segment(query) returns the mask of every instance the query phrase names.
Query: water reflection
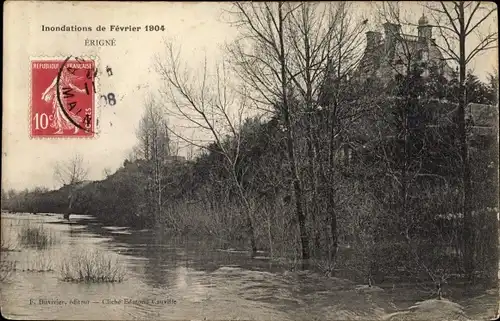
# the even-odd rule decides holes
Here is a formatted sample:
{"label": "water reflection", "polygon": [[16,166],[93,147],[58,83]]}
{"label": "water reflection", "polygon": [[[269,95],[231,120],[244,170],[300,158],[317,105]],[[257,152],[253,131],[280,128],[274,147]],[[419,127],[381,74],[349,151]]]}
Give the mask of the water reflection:
{"label": "water reflection", "polygon": [[[38,217],[24,216],[20,219],[31,219],[48,227],[57,233],[60,242],[50,249],[40,252],[25,249],[10,256],[21,266],[43,258],[54,266],[53,271],[36,273],[16,270],[10,283],[2,285],[1,292],[2,313],[6,316],[21,319],[167,319],[210,319],[299,320],[380,319],[388,313],[409,307],[418,301],[427,298],[427,294],[412,287],[389,287],[377,292],[360,290],[352,281],[338,278],[326,278],[316,273],[292,273],[266,259],[266,253],[260,253],[261,259],[252,259],[247,252],[222,249],[216,241],[204,240],[193,238],[177,238],[166,232],[105,227],[95,222],[92,217],[74,216],[69,224],[57,216]],[[79,284],[60,281],[59,266],[64,255],[84,249],[99,249],[118,256],[127,271],[124,282],[113,284]],[[495,292],[487,293],[483,292],[474,295],[458,296],[456,301],[463,305],[470,316],[480,319],[484,316],[492,315],[498,297]],[[2,225],[7,225],[9,233],[14,233],[20,224],[18,216],[2,217]],[[63,304],[38,304],[40,299],[67,302]]]}

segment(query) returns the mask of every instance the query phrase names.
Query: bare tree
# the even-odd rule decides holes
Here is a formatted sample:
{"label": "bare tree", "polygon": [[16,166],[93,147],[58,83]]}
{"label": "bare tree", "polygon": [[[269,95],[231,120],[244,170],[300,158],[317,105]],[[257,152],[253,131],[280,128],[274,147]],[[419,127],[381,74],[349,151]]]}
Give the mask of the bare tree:
{"label": "bare tree", "polygon": [[[466,74],[468,66],[475,57],[485,51],[498,47],[498,30],[481,33],[482,27],[492,20],[497,11],[496,5],[488,2],[474,1],[429,2],[424,6],[430,13],[433,20],[433,24],[436,28],[443,43],[440,47],[447,57],[458,65],[459,75],[458,133],[459,131],[463,174],[462,203],[462,211],[464,215],[463,229],[464,245],[464,267],[470,278],[474,269],[473,254],[474,247],[472,210],[473,212],[472,199],[471,168],[468,141],[469,129],[467,123],[467,103]],[[469,47],[472,37],[478,38],[477,44]]]}
{"label": "bare tree", "polygon": [[[360,57],[360,35],[366,23],[356,21],[349,15],[349,6],[341,3],[245,3],[237,2],[229,13],[233,24],[239,28],[241,35],[228,49],[231,55],[232,61],[241,78],[252,90],[252,98],[260,109],[273,113],[279,120],[285,134],[285,143],[295,204],[295,214],[301,242],[301,253],[304,261],[310,257],[310,239],[306,219],[311,218],[313,227],[312,238],[317,249],[319,245],[319,235],[315,229],[327,223],[330,229],[330,241],[331,259],[334,259],[337,249],[337,222],[334,200],[334,185],[329,167],[319,156],[326,153],[326,145],[333,154],[340,124],[337,111],[333,105],[320,98],[327,91],[330,96],[337,95],[336,106],[344,106],[341,98],[346,92],[333,85],[333,68],[339,85],[353,71]],[[328,223],[318,220],[319,210],[319,179],[331,188],[325,193],[331,196],[328,207]],[[321,106],[326,107],[329,120],[328,128],[331,145],[319,138],[320,132],[326,128],[319,126],[326,113],[317,113]],[[325,83],[331,89],[326,91]],[[306,145],[304,155],[302,144]]]}
{"label": "bare tree", "polygon": [[88,174],[88,168],[84,162],[83,156],[79,153],[74,155],[74,156],[67,160],[62,162],[56,162],[54,169],[54,177],[58,182],[64,186],[77,184],[83,181],[87,178]]}
{"label": "bare tree", "polygon": [[138,139],[138,143],[135,148],[136,157],[145,161],[148,169],[148,178],[147,189],[151,201],[155,204],[154,215],[157,222],[163,212],[163,191],[165,187],[163,183],[166,161],[167,157],[171,155],[171,143],[168,128],[168,124],[163,106],[151,95],[145,103],[145,108],[144,113],[140,121],[138,129],[136,133]]}
{"label": "bare tree", "polygon": [[64,215],[65,218],[69,220],[69,215],[77,196],[76,192],[78,189],[78,184],[82,182],[87,178],[88,174],[88,167],[84,163],[83,156],[78,153],[71,158],[64,162],[57,162],[54,168],[54,178],[60,183],[64,186],[70,186],[68,198],[68,211]]}
{"label": "bare tree", "polygon": [[147,160],[148,161],[157,158],[164,158],[170,155],[170,138],[168,132],[168,124],[163,106],[152,96],[150,96],[145,103],[145,107],[143,115],[139,123],[139,127],[136,132],[138,143],[135,150],[139,159]]}
{"label": "bare tree", "polygon": [[187,128],[196,128],[199,133],[206,133],[215,141],[215,145],[207,145],[205,139],[190,139],[180,130],[168,130],[178,139],[201,148],[220,154],[225,161],[223,166],[237,190],[239,196],[244,208],[246,219],[246,226],[251,245],[252,255],[256,255],[257,247],[252,219],[252,207],[248,200],[243,183],[243,175],[240,171],[239,164],[242,156],[240,148],[241,138],[239,131],[248,103],[244,95],[238,97],[234,94],[235,90],[231,88],[231,81],[228,68],[226,68],[225,63],[218,64],[210,71],[206,58],[199,78],[193,78],[192,73],[179,58],[179,52],[175,50],[173,44],[169,43],[166,46],[167,57],[163,60],[159,57],[156,62],[156,69],[165,82],[165,87],[162,92],[169,103],[169,116],[178,118],[188,123]]}
{"label": "bare tree", "polygon": [[307,137],[306,158],[308,162],[308,184],[312,193],[309,209],[314,229],[314,240],[316,253],[321,247],[319,242],[321,226],[327,226],[325,235],[330,241],[327,247],[330,270],[326,273],[332,273],[338,249],[338,193],[343,184],[338,179],[337,153],[347,145],[349,139],[345,133],[355,119],[362,113],[364,109],[349,103],[355,96],[350,80],[361,57],[362,52],[359,48],[363,40],[362,34],[367,22],[353,17],[351,3],[337,3],[328,5],[305,3],[300,8],[292,13],[288,32],[292,46],[291,55],[291,79],[297,90],[299,98],[305,109],[299,111],[305,115],[304,127]]}
{"label": "bare tree", "polygon": [[287,41],[287,24],[294,10],[298,10],[303,4],[298,3],[287,4],[282,2],[270,3],[246,3],[238,2],[234,4],[234,10],[231,14],[235,19],[233,23],[239,27],[242,35],[229,50],[244,82],[248,84],[257,95],[252,95],[254,100],[277,113],[282,120],[284,130],[286,134],[286,147],[295,201],[295,210],[302,250],[302,258],[306,261],[310,256],[309,237],[306,228],[307,209],[305,203],[305,193],[299,166],[297,151],[295,122],[297,118],[298,105],[294,104],[290,64],[289,57],[291,47]]}

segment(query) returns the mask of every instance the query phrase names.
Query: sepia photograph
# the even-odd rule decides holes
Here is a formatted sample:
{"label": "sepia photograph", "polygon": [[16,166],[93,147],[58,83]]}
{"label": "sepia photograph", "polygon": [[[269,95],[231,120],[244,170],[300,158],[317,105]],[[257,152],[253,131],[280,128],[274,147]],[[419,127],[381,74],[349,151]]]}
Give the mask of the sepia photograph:
{"label": "sepia photograph", "polygon": [[0,303],[2,317],[14,320],[367,320],[396,321],[439,320],[497,320],[500,316],[500,276],[498,7],[493,1],[341,1],[294,2],[274,1],[196,2],[154,1],[9,1],[3,2],[3,38]]}

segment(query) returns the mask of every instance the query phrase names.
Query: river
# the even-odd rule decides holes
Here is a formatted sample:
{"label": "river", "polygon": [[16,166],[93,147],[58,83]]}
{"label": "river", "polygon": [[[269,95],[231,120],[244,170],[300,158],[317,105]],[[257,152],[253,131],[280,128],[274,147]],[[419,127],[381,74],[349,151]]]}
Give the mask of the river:
{"label": "river", "polygon": [[[42,250],[20,247],[1,259],[16,262],[16,268],[7,280],[1,284],[1,300],[2,316],[13,319],[59,319],[114,320],[118,319],[209,320],[363,320],[383,319],[390,313],[405,309],[419,301],[429,298],[429,293],[412,285],[401,283],[380,285],[377,291],[363,289],[353,282],[345,279],[326,277],[310,271],[292,272],[275,263],[263,252],[253,259],[244,251],[218,248],[209,242],[186,237],[176,238],[146,230],[134,230],[122,227],[104,226],[90,216],[72,215],[70,224],[62,219],[62,215],[50,214],[39,215],[2,213],[2,238],[18,235],[20,227],[27,219],[32,224],[41,224],[53,234],[58,241],[47,249]],[[60,272],[63,259],[90,249],[97,249],[117,259],[125,271],[124,281],[116,283],[75,283],[63,281]],[[469,318],[477,320],[485,320],[494,315],[499,293],[493,289],[462,293],[457,289],[448,292],[455,302],[461,305]]]}

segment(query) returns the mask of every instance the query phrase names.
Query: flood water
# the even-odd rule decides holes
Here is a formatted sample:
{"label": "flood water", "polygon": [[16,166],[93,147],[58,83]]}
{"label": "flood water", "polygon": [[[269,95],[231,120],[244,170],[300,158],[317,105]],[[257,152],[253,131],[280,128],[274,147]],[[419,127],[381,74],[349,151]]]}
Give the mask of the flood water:
{"label": "flood water", "polygon": [[[1,284],[1,300],[2,316],[13,319],[102,319],[225,320],[365,320],[382,319],[389,313],[407,308],[417,302],[429,298],[429,293],[412,286],[401,283],[381,285],[380,291],[361,291],[353,281],[337,278],[329,278],[313,272],[291,272],[281,266],[275,264],[263,253],[252,259],[247,252],[220,248],[208,242],[186,238],[177,238],[147,230],[133,230],[120,227],[104,226],[89,216],[73,215],[69,224],[59,215],[2,214],[2,239],[8,232],[14,237],[25,220],[30,220],[30,224],[41,224],[55,235],[58,242],[47,249],[41,250],[20,247],[18,251],[9,252],[8,259],[16,262],[16,267],[8,281]],[[72,283],[61,280],[60,267],[64,258],[91,249],[99,249],[114,257],[124,266],[125,279],[118,283]],[[495,315],[498,293],[493,289],[464,294],[450,287],[449,294],[453,301],[463,306],[470,319],[485,320]]]}

